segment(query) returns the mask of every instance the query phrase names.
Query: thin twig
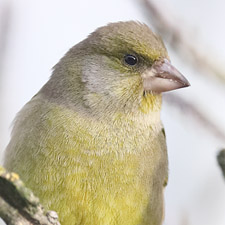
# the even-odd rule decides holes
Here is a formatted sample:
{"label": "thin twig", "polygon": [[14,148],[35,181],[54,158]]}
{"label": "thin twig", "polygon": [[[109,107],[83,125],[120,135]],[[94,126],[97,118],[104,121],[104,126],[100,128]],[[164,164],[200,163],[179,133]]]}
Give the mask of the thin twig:
{"label": "thin twig", "polygon": [[223,131],[214,123],[207,117],[194,105],[189,102],[183,98],[177,95],[170,93],[164,96],[165,101],[171,105],[175,105],[187,114],[191,115],[194,118],[201,124],[211,132],[217,138],[222,140],[223,142],[225,139],[225,135]]}

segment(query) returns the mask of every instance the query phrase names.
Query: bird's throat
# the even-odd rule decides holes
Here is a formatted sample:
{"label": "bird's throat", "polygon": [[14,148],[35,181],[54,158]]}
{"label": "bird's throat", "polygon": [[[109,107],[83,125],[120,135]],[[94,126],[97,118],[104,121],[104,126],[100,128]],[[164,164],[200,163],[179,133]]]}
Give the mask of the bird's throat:
{"label": "bird's throat", "polygon": [[147,114],[150,112],[156,112],[161,110],[162,98],[162,96],[157,94],[157,95],[150,93],[144,93],[141,99],[140,106],[139,108],[142,113]]}

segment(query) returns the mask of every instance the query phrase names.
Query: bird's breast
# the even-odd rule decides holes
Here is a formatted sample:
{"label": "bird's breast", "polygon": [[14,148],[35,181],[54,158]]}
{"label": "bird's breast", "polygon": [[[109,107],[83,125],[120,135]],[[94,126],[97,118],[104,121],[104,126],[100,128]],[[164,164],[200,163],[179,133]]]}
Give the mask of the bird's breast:
{"label": "bird's breast", "polygon": [[[161,144],[158,132],[159,128],[152,126],[140,127],[133,122],[121,123],[117,121],[110,125],[106,126],[102,121],[98,121],[99,124],[93,122],[79,124],[76,119],[76,124],[72,124],[70,119],[70,125],[64,122],[61,134],[65,135],[63,143],[61,137],[49,136],[46,142],[47,146],[50,146],[48,156],[52,155],[51,159],[52,163],[48,162],[48,166],[50,171],[54,168],[54,173],[55,179],[54,184],[59,192],[58,199],[58,204],[53,204],[48,207],[65,213],[65,210],[58,210],[62,207],[67,206],[74,220],[84,220],[88,222],[84,224],[94,224],[93,220],[98,224],[146,224],[142,221],[148,221],[148,215],[152,214],[151,204],[159,204],[155,208],[162,208],[162,184],[166,171],[166,166],[167,162],[166,153]],[[49,198],[53,198],[50,190],[52,186],[48,180],[43,180],[43,187],[49,186]],[[61,177],[61,182],[57,182]],[[66,214],[61,216],[65,218]]]}
{"label": "bird's breast", "polygon": [[[162,195],[163,183],[167,174],[167,157],[164,140],[161,134],[161,123],[152,125],[139,123],[126,118],[119,117],[115,120],[107,123],[103,120],[95,120],[56,106],[50,109],[43,108],[44,113],[40,113],[41,108],[34,112],[29,112],[26,116],[26,122],[22,121],[23,125],[28,124],[27,129],[23,127],[23,133],[19,139],[20,124],[14,129],[15,142],[9,145],[9,151],[15,151],[14,146],[17,146],[16,153],[16,161],[13,157],[8,162],[10,169],[18,173],[25,182],[41,200],[46,207],[59,213],[62,224],[111,224],[150,224],[149,217],[153,221],[160,220],[160,214],[153,211],[162,210]],[[30,124],[33,120],[33,126],[30,130]]]}

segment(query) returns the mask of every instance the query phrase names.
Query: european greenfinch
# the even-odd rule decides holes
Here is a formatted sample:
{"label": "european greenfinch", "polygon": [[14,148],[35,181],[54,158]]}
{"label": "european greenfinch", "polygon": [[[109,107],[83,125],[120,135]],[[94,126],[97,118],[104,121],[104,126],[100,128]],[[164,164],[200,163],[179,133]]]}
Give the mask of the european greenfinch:
{"label": "european greenfinch", "polygon": [[168,164],[165,134],[160,118],[161,100],[161,93],[180,88],[189,86],[189,83],[182,74],[171,65],[166,49],[160,37],[153,33],[148,26],[136,21],[112,23],[99,28],[85,39],[70,49],[54,68],[51,78],[31,100],[25,105],[16,118],[10,142],[6,150],[5,159],[5,167],[9,170],[17,172],[25,183],[40,199],[44,206],[57,212],[62,225],[162,225],[164,211],[163,200],[163,191],[168,179]]}

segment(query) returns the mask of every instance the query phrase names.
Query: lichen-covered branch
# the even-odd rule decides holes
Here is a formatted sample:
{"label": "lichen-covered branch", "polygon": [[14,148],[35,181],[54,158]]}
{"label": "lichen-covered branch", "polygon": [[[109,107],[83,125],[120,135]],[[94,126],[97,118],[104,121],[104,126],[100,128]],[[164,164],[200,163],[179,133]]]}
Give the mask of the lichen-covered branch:
{"label": "lichen-covered branch", "polygon": [[38,198],[34,195],[30,189],[26,188],[22,181],[20,180],[18,175],[14,173],[10,173],[1,167],[0,168],[0,217],[4,220],[7,225],[59,225],[58,218],[57,214],[53,211],[46,211],[40,203]]}
{"label": "lichen-covered branch", "polygon": [[180,26],[172,22],[171,17],[174,18],[174,16],[167,8],[162,5],[158,5],[159,3],[156,4],[157,1],[149,0],[137,0],[141,5],[146,16],[149,20],[154,26],[157,31],[167,42],[174,50],[181,57],[187,62],[188,62],[198,70],[200,70],[204,73],[201,74],[209,74],[223,82],[225,85],[225,70],[224,63],[218,61],[221,60],[207,47],[207,54],[195,44],[196,42],[192,39],[188,38],[192,32],[186,28],[185,30],[183,29],[184,25],[182,22]]}
{"label": "lichen-covered branch", "polygon": [[217,156],[217,159],[218,163],[220,166],[223,173],[224,179],[225,177],[225,149],[222,149]]}

